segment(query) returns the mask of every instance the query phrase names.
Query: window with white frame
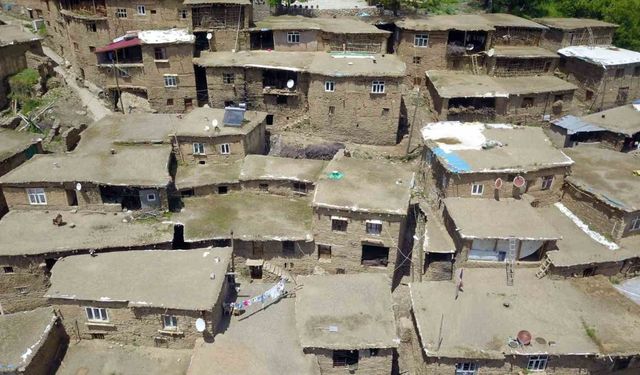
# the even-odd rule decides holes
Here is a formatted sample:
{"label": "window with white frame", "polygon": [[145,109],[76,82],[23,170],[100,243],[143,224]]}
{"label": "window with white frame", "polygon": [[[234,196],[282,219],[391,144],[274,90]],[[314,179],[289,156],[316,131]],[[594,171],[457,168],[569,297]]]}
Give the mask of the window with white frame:
{"label": "window with white frame", "polygon": [[334,92],[335,90],[335,82],[333,81],[325,81],[325,92]]}
{"label": "window with white frame", "polygon": [[162,316],[163,322],[163,328],[169,330],[176,330],[178,326],[177,325],[177,318],[176,316],[168,315],[164,315]]}
{"label": "window with white frame", "polygon": [[46,205],[47,201],[45,192],[43,188],[28,188],[27,191],[28,198],[31,205]]}
{"label": "window with white frame", "polygon": [[290,43],[295,44],[300,43],[300,33],[297,31],[292,31],[287,33],[287,43]]}
{"label": "window with white frame", "polygon": [[177,12],[179,12],[179,16],[181,19],[185,19],[188,18],[188,10],[186,9],[181,9]]}
{"label": "window with white frame", "polygon": [[205,155],[205,147],[203,143],[193,143],[193,154],[196,155]]}
{"label": "window with white frame", "polygon": [[372,84],[371,93],[377,94],[381,94],[385,92],[385,82],[383,81],[373,81]]}
{"label": "window with white frame", "polygon": [[477,184],[473,183],[471,189],[471,195],[482,195],[483,193],[484,188],[483,184]]}
{"label": "window with white frame", "polygon": [[106,322],[109,320],[106,308],[105,308],[86,307],[85,309],[88,321],[101,321]]}
{"label": "window with white frame", "polygon": [[155,193],[150,193],[146,195],[148,203],[149,202],[153,202],[156,201],[157,198]]}
{"label": "window with white frame", "polygon": [[546,176],[542,177],[542,182],[541,189],[544,190],[549,190],[553,184],[554,176]]}
{"label": "window with white frame", "polygon": [[177,75],[164,75],[164,81],[165,87],[177,87]]}
{"label": "window with white frame", "polygon": [[414,37],[414,46],[419,47],[428,47],[429,34],[416,34]]}
{"label": "window with white frame", "polygon": [[470,362],[466,362],[464,363],[456,363],[456,368],[455,375],[476,375],[477,373],[477,364],[475,363]]}
{"label": "window with white frame", "polygon": [[635,217],[631,222],[631,229],[629,230],[633,231],[640,230],[640,217]]}
{"label": "window with white frame", "polygon": [[220,152],[222,155],[226,155],[230,154],[230,144],[226,143],[220,145]]}
{"label": "window with white frame", "polygon": [[382,231],[382,221],[376,220],[367,220],[365,224],[366,224],[366,233],[372,235],[380,235]]}
{"label": "window with white frame", "polygon": [[137,14],[140,15],[146,15],[146,7],[143,5],[138,5],[137,8]]}
{"label": "window with white frame", "polygon": [[529,371],[535,371],[533,372],[543,371],[546,369],[548,360],[548,356],[546,355],[535,355],[533,356],[529,356],[527,367],[528,372]]}
{"label": "window with white frame", "polygon": [[127,9],[125,8],[117,8],[115,14],[117,18],[127,18]]}

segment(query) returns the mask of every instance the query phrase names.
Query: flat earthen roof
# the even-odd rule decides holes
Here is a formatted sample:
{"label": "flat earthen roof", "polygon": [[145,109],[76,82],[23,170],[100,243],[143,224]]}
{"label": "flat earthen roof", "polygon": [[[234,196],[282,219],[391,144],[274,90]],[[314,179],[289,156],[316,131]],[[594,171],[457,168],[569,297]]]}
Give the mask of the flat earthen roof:
{"label": "flat earthen roof", "polygon": [[321,348],[337,350],[353,350],[373,348],[398,348],[400,339],[397,337],[391,292],[391,282],[385,274],[362,273],[360,274],[305,276],[298,277],[298,284],[303,286],[296,292],[296,325],[300,339],[303,348]]}
{"label": "flat earthen roof", "polygon": [[231,184],[239,182],[240,169],[243,163],[240,159],[239,161],[228,163],[208,163],[203,165],[199,164],[182,164],[178,165],[175,181],[176,188],[179,190],[222,184]]}
{"label": "flat earthen roof", "polygon": [[454,197],[444,199],[446,210],[453,221],[456,230],[463,239],[503,239],[514,238],[522,240],[556,240],[562,238],[558,231],[541,216],[539,212],[535,209],[525,200],[519,200],[508,198],[499,200],[480,198],[465,198]]}
{"label": "flat earthen roof", "polygon": [[23,152],[31,146],[31,145],[36,144],[42,140],[40,135],[32,133],[26,131],[20,132],[8,129],[0,128],[0,162],[1,162],[15,155],[15,154]]}
{"label": "flat earthen roof", "polygon": [[311,241],[313,237],[311,229],[312,211],[307,200],[299,198],[291,198],[272,195],[241,192],[232,192],[228,194],[187,198],[183,199],[184,207],[181,212],[173,215],[173,220],[184,225],[185,240],[192,241],[215,239],[230,239],[232,230],[234,239],[263,241],[268,240],[290,240],[297,241],[302,240]]}
{"label": "flat earthen roof", "polygon": [[[253,111],[245,111],[244,116],[244,120],[241,126],[233,126],[225,125],[223,121],[225,110],[205,107],[198,107],[187,114],[177,123],[176,135],[179,137],[217,137],[233,135],[244,135],[248,134],[265,121],[267,114],[266,112]],[[214,121],[217,125],[217,131],[213,125]]]}
{"label": "flat earthen roof", "polygon": [[24,31],[20,26],[16,25],[0,25],[0,47],[11,45],[31,42],[32,41],[41,40],[42,38],[34,34]]}
{"label": "flat earthen roof", "polygon": [[640,170],[640,155],[618,152],[597,147],[580,146],[566,149],[565,152],[576,162],[572,169],[572,174],[566,178],[567,181],[611,207],[629,212],[640,211],[640,176],[634,175],[634,171]]}
{"label": "flat earthen roof", "polygon": [[[516,268],[512,287],[506,284],[504,268],[465,268],[463,276],[464,289],[456,294],[456,281],[434,281],[409,284],[413,311],[423,349],[428,357],[439,357],[473,359],[503,359],[507,356],[544,354],[559,355],[636,355],[640,350],[640,308],[616,290],[606,278],[601,276],[576,279],[553,280],[549,278],[537,279],[534,268]],[[532,336],[531,344],[512,348],[507,344],[522,330],[527,330]]]}
{"label": "flat earthen roof", "polygon": [[287,180],[311,183],[315,183],[323,170],[327,164],[327,161],[307,159],[297,159],[260,155],[247,155],[244,159],[239,177],[240,181],[265,180]]}
{"label": "flat earthen roof", "polygon": [[605,27],[607,28],[618,27],[619,25],[598,20],[593,19],[581,18],[561,18],[548,17],[544,18],[538,18],[533,20],[537,22],[548,27],[557,29],[566,30],[573,30],[585,28],[592,28]]}
{"label": "flat earthen roof", "polygon": [[414,174],[403,167],[385,161],[367,160],[359,159],[337,155],[327,166],[317,182],[313,202],[314,207],[361,212],[367,212],[384,214],[407,215],[412,186],[414,182]]}
{"label": "flat earthen roof", "polygon": [[480,14],[480,16],[486,20],[490,24],[495,27],[515,27],[537,29],[542,29],[540,30],[548,29],[547,27],[531,20],[506,13],[489,13],[485,14]]}
{"label": "flat earthen roof", "polygon": [[505,124],[462,123],[454,120],[427,124],[422,130],[423,139],[426,145],[444,168],[453,173],[459,174],[472,173],[523,173],[551,168],[572,166],[573,161],[553,145],[541,128],[516,126]]}
{"label": "flat earthen roof", "polygon": [[557,53],[553,52],[541,47],[531,46],[494,46],[494,56],[501,58],[523,58],[521,59],[530,58],[555,58],[559,59],[560,57]]}
{"label": "flat earthen roof", "polygon": [[300,16],[280,15],[282,16],[271,16],[256,22],[254,30],[320,30],[328,33],[341,34],[372,34],[387,35],[392,33],[390,31],[382,30],[368,23],[359,20],[348,18],[312,18]]}
{"label": "flat earthen roof", "polygon": [[[4,373],[24,373],[26,368],[31,362],[47,339],[51,329],[57,319],[51,307],[43,307],[28,311],[18,312],[10,314],[0,315],[0,354],[0,370]],[[39,359],[47,358],[46,356]]]}
{"label": "flat earthen roof", "polygon": [[51,154],[39,154],[15,169],[0,178],[0,184],[12,185],[17,184],[81,182],[90,182],[100,184],[120,186],[155,187],[166,187],[171,181],[168,168],[172,147],[168,145],[138,145],[134,146],[113,146],[114,154],[107,150],[90,153],[71,153],[59,155]]}
{"label": "flat earthen roof", "polygon": [[445,98],[476,97],[483,97],[487,98],[496,97],[508,97],[512,95],[522,95],[549,92],[555,92],[574,91],[578,87],[557,77],[547,75],[539,76],[513,77],[494,77],[483,75],[478,75],[449,71],[437,71],[433,70],[426,72],[426,76],[434,86],[440,97]]}
{"label": "flat earthen roof", "polygon": [[640,111],[634,108],[632,104],[621,106],[584,116],[580,119],[587,123],[595,125],[610,131],[623,134],[631,138],[635,134],[640,132]]}
{"label": "flat earthen roof", "polygon": [[426,253],[455,253],[456,249],[455,244],[443,224],[434,214],[430,212],[424,230],[425,230],[424,234],[423,251]]}
{"label": "flat earthen roof", "polygon": [[445,31],[449,30],[472,31],[490,31],[495,29],[490,22],[481,15],[467,14],[462,15],[440,15],[426,16],[422,18],[406,19],[396,22],[396,24],[399,28],[420,31]]}
{"label": "flat earthen roof", "polygon": [[[75,213],[68,211],[12,210],[0,220],[0,252],[0,256],[15,256],[70,252],[75,250],[104,249],[150,246],[164,244],[170,244],[173,238],[173,227],[167,224],[139,221],[124,223],[125,213],[100,213],[80,211]],[[51,222],[59,212],[67,224],[63,226],[55,226]]]}
{"label": "flat earthen roof", "polygon": [[188,5],[211,4],[221,4],[242,5],[251,5],[251,1],[249,0],[184,0],[183,3],[184,5]]}
{"label": "flat earthen roof", "polygon": [[154,307],[189,310],[211,310],[215,304],[222,289],[232,254],[232,248],[209,248],[188,250],[144,250],[108,253],[75,255],[59,259],[51,270],[51,286],[44,297],[55,299],[63,299],[108,302],[126,302],[131,307]]}

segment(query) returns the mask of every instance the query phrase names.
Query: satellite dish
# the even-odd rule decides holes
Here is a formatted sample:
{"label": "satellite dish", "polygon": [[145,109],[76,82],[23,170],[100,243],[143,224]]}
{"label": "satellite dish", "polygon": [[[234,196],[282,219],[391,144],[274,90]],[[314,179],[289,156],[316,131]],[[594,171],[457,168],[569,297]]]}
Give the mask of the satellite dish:
{"label": "satellite dish", "polygon": [[202,318],[198,318],[195,323],[196,330],[199,332],[204,332],[206,328],[206,324],[204,320]]}
{"label": "satellite dish", "polygon": [[208,39],[206,40],[211,40],[212,38],[212,33],[207,33],[206,38]]}
{"label": "satellite dish", "polygon": [[295,83],[293,79],[289,79],[287,82],[287,87],[290,89],[294,87]]}
{"label": "satellite dish", "polygon": [[217,119],[213,119],[211,123],[213,128],[219,127],[218,126],[218,121]]}
{"label": "satellite dish", "polygon": [[522,176],[519,175],[515,177],[513,181],[514,186],[518,188],[522,188],[525,185],[526,181]]}
{"label": "satellite dish", "polygon": [[503,184],[503,180],[501,178],[497,178],[494,183],[495,188],[497,189],[501,189],[501,188]]}
{"label": "satellite dish", "polygon": [[81,183],[77,183],[75,187],[77,191],[81,191],[82,187]]}

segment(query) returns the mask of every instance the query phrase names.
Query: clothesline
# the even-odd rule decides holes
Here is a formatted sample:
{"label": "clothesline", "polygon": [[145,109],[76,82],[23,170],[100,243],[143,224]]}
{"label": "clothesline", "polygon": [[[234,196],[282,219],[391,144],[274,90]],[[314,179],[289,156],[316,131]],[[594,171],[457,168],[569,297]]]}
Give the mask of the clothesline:
{"label": "clothesline", "polygon": [[284,290],[285,284],[285,280],[281,279],[278,283],[263,293],[257,296],[237,302],[233,302],[229,304],[229,307],[235,309],[243,309],[256,303],[263,303],[267,302],[271,300],[275,302],[277,300],[282,296]]}

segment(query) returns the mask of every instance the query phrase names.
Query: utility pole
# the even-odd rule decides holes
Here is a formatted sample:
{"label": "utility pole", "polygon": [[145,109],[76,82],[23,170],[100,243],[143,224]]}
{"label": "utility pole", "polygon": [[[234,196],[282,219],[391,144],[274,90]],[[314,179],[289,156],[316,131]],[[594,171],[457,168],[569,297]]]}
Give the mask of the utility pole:
{"label": "utility pole", "polygon": [[409,155],[410,151],[411,144],[414,126],[418,106],[420,97],[420,87],[418,87],[416,94],[416,98],[414,110],[409,130],[409,134],[406,152],[406,155]]}
{"label": "utility pole", "polygon": [[[115,63],[113,59],[112,60],[112,68],[114,72],[115,81],[118,95],[118,98],[120,102],[121,109],[123,114],[125,114],[122,98],[122,93],[120,89],[118,76],[119,76],[118,68],[116,68],[115,64],[116,64],[118,64],[117,50],[113,52],[115,52]],[[117,103],[115,103],[115,104],[117,108]]]}

